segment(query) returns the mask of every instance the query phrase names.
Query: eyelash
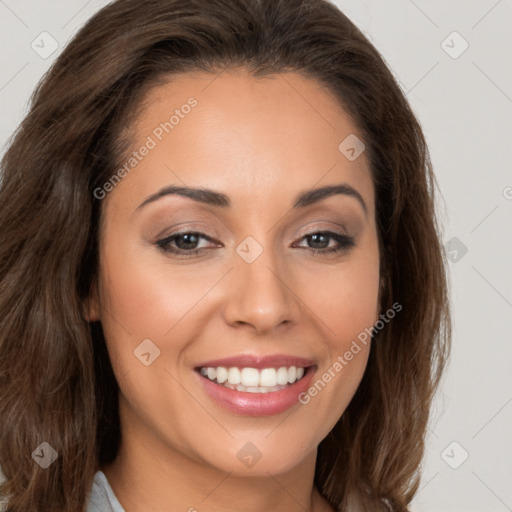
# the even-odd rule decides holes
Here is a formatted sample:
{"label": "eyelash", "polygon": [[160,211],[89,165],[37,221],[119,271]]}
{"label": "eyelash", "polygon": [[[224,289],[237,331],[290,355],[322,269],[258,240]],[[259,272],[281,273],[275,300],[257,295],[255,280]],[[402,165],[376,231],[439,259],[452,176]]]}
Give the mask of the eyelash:
{"label": "eyelash", "polygon": [[[181,258],[186,258],[201,254],[206,248],[195,249],[188,251],[171,247],[170,243],[185,235],[192,235],[197,236],[211,242],[215,242],[211,238],[199,232],[186,230],[177,232],[157,241],[156,244],[164,253],[171,253]],[[355,246],[354,238],[330,231],[314,231],[304,235],[301,240],[317,235],[324,235],[337,241],[339,245],[336,247],[322,249],[308,248],[313,254],[318,254],[322,255],[339,253],[348,251]]]}

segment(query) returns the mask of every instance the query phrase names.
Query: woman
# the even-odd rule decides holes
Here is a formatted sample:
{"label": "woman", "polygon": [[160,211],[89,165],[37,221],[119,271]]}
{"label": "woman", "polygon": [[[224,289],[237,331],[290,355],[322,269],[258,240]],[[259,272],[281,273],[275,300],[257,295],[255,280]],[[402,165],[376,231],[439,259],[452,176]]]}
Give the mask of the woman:
{"label": "woman", "polygon": [[117,0],[98,12],[68,45],[35,92],[31,109],[2,161],[0,237],[0,465],[6,478],[0,490],[9,511],[173,510],[406,511],[417,489],[430,405],[449,352],[450,322],[445,265],[434,207],[436,185],[422,131],[407,102],[378,52],[342,13],[326,0],[147,0]]}

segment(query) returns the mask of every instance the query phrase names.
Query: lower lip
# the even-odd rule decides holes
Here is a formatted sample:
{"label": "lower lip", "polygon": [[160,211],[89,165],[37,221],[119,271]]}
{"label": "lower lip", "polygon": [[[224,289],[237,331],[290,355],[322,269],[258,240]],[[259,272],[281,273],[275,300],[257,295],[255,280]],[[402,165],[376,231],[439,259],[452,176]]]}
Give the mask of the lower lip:
{"label": "lower lip", "polygon": [[316,367],[309,367],[302,378],[298,381],[284,389],[278,391],[263,393],[254,393],[237,391],[215,383],[207,378],[198,373],[198,376],[207,394],[218,404],[230,411],[240,415],[255,416],[266,416],[279,414],[287,410],[297,404],[299,395],[307,390],[310,386]]}

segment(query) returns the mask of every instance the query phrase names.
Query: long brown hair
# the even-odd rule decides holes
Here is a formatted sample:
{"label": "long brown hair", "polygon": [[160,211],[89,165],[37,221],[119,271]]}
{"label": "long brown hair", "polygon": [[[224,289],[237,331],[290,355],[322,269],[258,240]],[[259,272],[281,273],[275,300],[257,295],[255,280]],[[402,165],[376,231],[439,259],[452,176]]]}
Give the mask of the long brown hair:
{"label": "long brown hair", "polygon": [[[256,77],[294,70],[327,86],[362,132],[375,188],[383,286],[381,300],[383,312],[397,302],[403,310],[374,337],[366,372],[350,405],[319,448],[315,484],[334,509],[346,511],[356,501],[365,511],[406,511],[417,489],[431,402],[449,353],[451,332],[446,265],[435,207],[437,187],[422,130],[406,99],[376,49],[345,15],[327,0],[117,0],[99,11],[73,38],[35,90],[30,111],[18,129],[2,161],[0,199],[0,465],[6,478],[0,489],[10,511],[83,511],[96,469],[116,457],[120,436],[117,402],[118,389],[106,351],[101,325],[84,320],[83,304],[96,277],[101,204],[93,192],[113,175],[129,142],[122,136],[147,89],[179,73],[197,70],[217,73],[228,67],[244,66]],[[59,457],[44,470],[30,456],[42,442],[49,442]]]}

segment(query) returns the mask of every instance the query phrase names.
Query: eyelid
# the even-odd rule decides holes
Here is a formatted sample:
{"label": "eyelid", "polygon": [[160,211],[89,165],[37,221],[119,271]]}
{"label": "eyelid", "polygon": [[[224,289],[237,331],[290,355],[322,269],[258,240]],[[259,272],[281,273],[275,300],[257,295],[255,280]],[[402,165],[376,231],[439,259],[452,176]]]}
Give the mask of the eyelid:
{"label": "eyelid", "polygon": [[[212,238],[220,238],[221,236],[215,228],[213,223],[203,222],[189,222],[185,221],[171,226],[159,231],[157,234],[152,237],[153,244],[159,240],[170,237],[174,235],[186,233],[197,233]],[[213,235],[209,235],[205,232],[211,232]]]}
{"label": "eyelid", "polygon": [[198,236],[198,238],[205,240],[211,243],[220,244],[217,240],[202,232],[197,230],[191,229],[186,229],[174,231],[168,235],[161,237],[157,238],[154,243],[157,245],[163,246],[164,242],[168,242],[180,237],[186,234],[192,234]]}
{"label": "eyelid", "polygon": [[308,227],[301,235],[305,235],[318,232],[319,231],[332,231],[333,229],[340,230],[343,232],[338,234],[348,235],[348,231],[345,227],[344,225],[338,223],[334,223],[330,221],[319,221],[321,222],[325,222],[331,224],[335,224],[336,228],[331,227],[333,226],[327,227],[323,227],[318,225],[318,221],[317,223],[313,223],[312,227]]}
{"label": "eyelid", "polygon": [[289,241],[292,243],[299,239],[320,232],[330,232],[343,237],[355,239],[355,234],[354,229],[348,230],[345,224],[328,220],[321,220],[319,221],[315,221],[308,224],[302,229],[296,231]]}

